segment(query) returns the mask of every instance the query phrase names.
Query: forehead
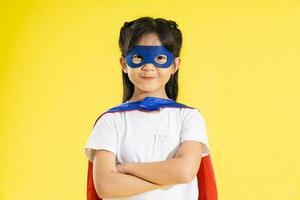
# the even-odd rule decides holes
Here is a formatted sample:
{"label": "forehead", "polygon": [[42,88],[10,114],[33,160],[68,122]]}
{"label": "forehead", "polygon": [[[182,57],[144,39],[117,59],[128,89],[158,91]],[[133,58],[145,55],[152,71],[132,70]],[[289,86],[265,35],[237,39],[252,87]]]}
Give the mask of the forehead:
{"label": "forehead", "polygon": [[147,34],[141,37],[137,43],[137,45],[151,46],[152,45],[162,45],[162,44],[159,39],[157,35],[158,34],[152,33],[148,34]]}

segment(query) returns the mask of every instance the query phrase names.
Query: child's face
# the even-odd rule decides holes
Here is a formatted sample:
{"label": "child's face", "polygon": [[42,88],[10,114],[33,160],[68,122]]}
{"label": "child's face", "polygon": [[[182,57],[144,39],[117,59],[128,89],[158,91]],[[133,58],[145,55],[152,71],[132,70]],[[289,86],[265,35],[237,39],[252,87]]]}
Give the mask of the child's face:
{"label": "child's face", "polygon": [[[153,92],[158,91],[165,92],[165,85],[170,78],[171,74],[175,73],[178,70],[180,62],[180,57],[175,58],[173,62],[170,67],[166,68],[161,68],[157,67],[151,63],[147,63],[137,68],[132,68],[128,66],[126,62],[124,57],[121,57],[120,60],[121,66],[123,71],[128,74],[129,78],[136,88],[144,92]],[[157,46],[162,45],[157,35],[153,33],[152,34],[148,34],[142,38],[140,40],[136,45],[153,46]],[[152,77],[150,78],[143,78],[145,77]]]}

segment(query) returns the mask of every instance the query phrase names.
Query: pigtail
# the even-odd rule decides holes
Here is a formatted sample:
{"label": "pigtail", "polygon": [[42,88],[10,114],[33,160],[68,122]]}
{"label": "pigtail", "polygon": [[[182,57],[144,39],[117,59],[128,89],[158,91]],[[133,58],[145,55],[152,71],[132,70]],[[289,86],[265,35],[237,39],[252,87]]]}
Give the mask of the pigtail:
{"label": "pigtail", "polygon": [[131,22],[124,22],[124,23],[120,30],[119,39],[119,47],[121,51],[122,56],[125,57],[126,52],[128,47],[128,38],[132,37],[130,35],[130,29],[132,29],[131,25],[133,24],[132,20]]}

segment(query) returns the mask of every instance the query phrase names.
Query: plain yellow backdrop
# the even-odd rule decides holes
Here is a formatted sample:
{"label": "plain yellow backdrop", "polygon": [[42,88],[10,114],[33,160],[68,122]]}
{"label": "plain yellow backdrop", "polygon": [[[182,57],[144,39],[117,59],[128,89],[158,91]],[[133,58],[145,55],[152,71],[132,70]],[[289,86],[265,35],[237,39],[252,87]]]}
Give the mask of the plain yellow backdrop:
{"label": "plain yellow backdrop", "polygon": [[120,51],[118,47],[119,31],[123,23],[143,16],[162,17],[176,21],[183,34],[182,60],[179,72],[179,96],[178,101],[197,108],[203,113],[206,121],[220,200],[300,200],[300,190],[299,128],[300,120],[299,70],[300,34],[300,1],[237,1],[231,0],[225,1],[160,1],[156,0],[148,1],[23,1],[0,4],[0,91],[1,148],[0,193],[0,200],[54,200],[84,200],[86,193],[87,160],[83,153],[83,148],[91,132],[93,124],[97,117],[107,109],[121,103],[122,93],[121,69],[119,63]]}

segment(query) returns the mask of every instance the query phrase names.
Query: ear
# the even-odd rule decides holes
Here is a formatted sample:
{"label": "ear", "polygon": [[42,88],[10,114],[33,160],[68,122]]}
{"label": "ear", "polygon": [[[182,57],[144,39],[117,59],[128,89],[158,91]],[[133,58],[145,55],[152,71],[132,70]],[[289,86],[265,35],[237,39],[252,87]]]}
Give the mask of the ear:
{"label": "ear", "polygon": [[173,75],[179,68],[181,60],[180,57],[177,57],[175,58],[173,64],[174,62],[173,67]]}
{"label": "ear", "polygon": [[127,66],[125,60],[125,58],[124,57],[120,57],[119,61],[121,66],[122,71],[124,71],[124,73],[127,73]]}

